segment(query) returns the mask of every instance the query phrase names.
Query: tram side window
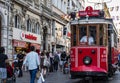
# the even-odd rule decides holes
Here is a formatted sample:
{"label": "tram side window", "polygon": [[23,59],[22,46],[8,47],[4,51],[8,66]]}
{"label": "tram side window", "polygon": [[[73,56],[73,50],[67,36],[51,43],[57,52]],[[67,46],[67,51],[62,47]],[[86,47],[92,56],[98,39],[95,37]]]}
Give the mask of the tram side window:
{"label": "tram side window", "polygon": [[80,31],[79,36],[80,34],[80,39],[82,39],[82,37],[87,35],[87,29],[86,31],[87,27],[88,26],[80,26],[79,31],[80,29],[79,33]]}
{"label": "tram side window", "polygon": [[87,41],[87,26],[83,25],[79,27],[79,36],[80,40],[79,38],[80,42],[81,43],[86,43]]}
{"label": "tram side window", "polygon": [[74,27],[73,32],[73,46],[76,46],[76,27],[74,25],[73,29]]}
{"label": "tram side window", "polygon": [[99,36],[100,40],[100,45],[103,45],[103,30],[104,32],[103,28],[104,30],[103,25],[100,25],[100,29],[99,32],[100,30],[99,34],[100,38]]}

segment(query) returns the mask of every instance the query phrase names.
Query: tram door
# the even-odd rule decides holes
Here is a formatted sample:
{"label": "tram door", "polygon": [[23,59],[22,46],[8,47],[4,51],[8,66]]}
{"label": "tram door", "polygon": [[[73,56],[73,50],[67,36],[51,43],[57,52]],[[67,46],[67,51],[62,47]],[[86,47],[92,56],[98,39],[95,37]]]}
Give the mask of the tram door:
{"label": "tram door", "polygon": [[1,46],[1,35],[2,23],[2,19],[0,15],[0,48]]}
{"label": "tram door", "polygon": [[108,52],[109,50],[108,57],[108,71],[111,72],[112,72],[111,67],[112,69],[112,49],[111,42],[112,38],[111,40],[112,29],[111,31],[112,26],[109,24],[108,27]]}

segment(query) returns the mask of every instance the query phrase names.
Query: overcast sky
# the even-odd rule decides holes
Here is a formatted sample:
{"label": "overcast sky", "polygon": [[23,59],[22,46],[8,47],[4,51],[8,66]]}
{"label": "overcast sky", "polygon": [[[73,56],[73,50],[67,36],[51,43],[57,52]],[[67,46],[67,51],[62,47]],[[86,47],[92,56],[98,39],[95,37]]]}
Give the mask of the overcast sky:
{"label": "overcast sky", "polygon": [[[116,28],[120,28],[120,4],[120,0],[85,0],[85,6],[91,6],[95,9],[99,9],[100,8],[101,10],[102,6],[101,4],[97,5],[99,4],[95,5],[94,3],[99,3],[97,2],[102,3],[102,1],[108,2],[107,3],[107,4],[109,11],[111,15],[111,19],[112,17],[115,24]],[[116,7],[119,7],[118,10],[119,11],[116,11]],[[112,11],[111,9],[112,7]]]}

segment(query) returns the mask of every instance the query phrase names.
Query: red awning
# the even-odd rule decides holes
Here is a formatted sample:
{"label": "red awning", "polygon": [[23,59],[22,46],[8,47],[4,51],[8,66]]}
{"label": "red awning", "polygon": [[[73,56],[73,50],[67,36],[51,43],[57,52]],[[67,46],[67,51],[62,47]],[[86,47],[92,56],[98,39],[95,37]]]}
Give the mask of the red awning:
{"label": "red awning", "polygon": [[36,49],[40,49],[40,44],[32,43],[31,42],[31,46],[35,46]]}
{"label": "red awning", "polygon": [[17,40],[13,40],[13,46],[18,47],[24,47],[25,49],[26,46],[26,42]]}

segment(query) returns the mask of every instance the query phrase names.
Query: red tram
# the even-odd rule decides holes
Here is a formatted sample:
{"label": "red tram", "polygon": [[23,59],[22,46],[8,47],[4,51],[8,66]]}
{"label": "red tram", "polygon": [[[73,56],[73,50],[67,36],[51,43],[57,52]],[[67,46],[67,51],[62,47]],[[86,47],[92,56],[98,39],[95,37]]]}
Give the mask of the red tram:
{"label": "red tram", "polygon": [[[80,19],[73,19],[71,22],[71,51],[70,55],[71,59],[70,61],[71,65],[70,70],[71,78],[86,77],[86,76],[97,77],[105,77],[112,76],[115,72],[116,71],[117,57],[118,53],[117,48],[117,32],[115,27],[114,26],[112,19],[108,19],[104,17],[104,12],[99,10],[93,10],[91,6],[87,7],[85,11],[79,11],[79,13]],[[83,39],[82,41],[82,37],[84,37]],[[74,15],[73,16],[74,18]]]}

